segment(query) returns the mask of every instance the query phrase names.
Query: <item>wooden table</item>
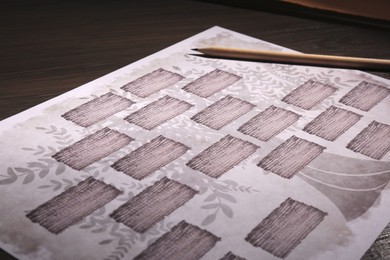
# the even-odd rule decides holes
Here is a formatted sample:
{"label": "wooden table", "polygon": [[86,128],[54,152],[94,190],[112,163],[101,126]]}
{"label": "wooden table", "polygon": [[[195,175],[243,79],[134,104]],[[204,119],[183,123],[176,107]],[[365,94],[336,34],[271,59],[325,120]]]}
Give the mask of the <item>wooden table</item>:
{"label": "wooden table", "polygon": [[[252,10],[197,1],[172,0],[114,1],[102,1],[2,0],[0,4],[0,120],[6,118],[142,58],[215,25],[223,27],[303,52],[312,53],[357,56],[390,59],[390,31],[372,28],[306,19],[256,10]],[[390,245],[389,226],[372,247],[372,255]],[[390,79],[390,73],[380,72],[371,72],[377,75]],[[367,253],[364,259],[371,259]]]}

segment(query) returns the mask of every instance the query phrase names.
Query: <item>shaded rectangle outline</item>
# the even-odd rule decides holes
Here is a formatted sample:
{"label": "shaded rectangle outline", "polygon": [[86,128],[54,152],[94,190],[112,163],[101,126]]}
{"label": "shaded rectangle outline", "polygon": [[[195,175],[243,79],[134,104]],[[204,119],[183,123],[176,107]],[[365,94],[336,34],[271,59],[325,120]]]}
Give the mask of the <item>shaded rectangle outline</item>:
{"label": "shaded rectangle outline", "polygon": [[254,117],[252,118],[237,129],[242,133],[251,136],[262,141],[267,141],[278,134],[297,121],[302,116],[294,112],[271,105],[271,106]]}
{"label": "shaded rectangle outline", "polygon": [[115,162],[112,166],[115,170],[122,172],[134,178],[134,179],[141,180],[156,171],[174,160],[178,158],[185,153],[191,148],[181,143],[165,137],[161,135],[148,142],[122,158]]}
{"label": "shaded rectangle outline", "polygon": [[390,89],[383,86],[372,83],[367,82],[363,81],[351,90],[340,99],[339,102],[352,107],[359,109],[363,111],[368,111],[371,109],[390,94]]}
{"label": "shaded rectangle outline", "polygon": [[193,105],[181,100],[169,96],[165,96],[157,100],[138,110],[124,118],[127,122],[135,124],[147,130],[151,130],[160,125],[168,121],[190,109]]}
{"label": "shaded rectangle outline", "polygon": [[134,140],[134,139],[124,134],[106,127],[94,133],[61,150],[53,155],[52,157],[58,161],[63,163],[76,170],[81,170],[86,167],[97,161],[122,148]]}
{"label": "shaded rectangle outline", "polygon": [[204,75],[183,87],[183,90],[201,97],[206,98],[229,86],[234,84],[239,81],[241,77],[232,73],[224,71],[219,69],[216,69]]}
{"label": "shaded rectangle outline", "polygon": [[284,178],[290,179],[313,160],[322,153],[325,147],[298,137],[292,136],[280,145],[273,150],[256,165],[267,171],[270,171]]}
{"label": "shaded rectangle outline", "polygon": [[139,260],[143,259],[148,260],[173,259],[199,259],[211,249],[215,246],[217,242],[221,239],[210,232],[188,223],[183,220],[175,226],[167,233],[166,233],[150,245],[142,252],[133,259],[135,260]]}
{"label": "shaded rectangle outline", "polygon": [[223,138],[206,149],[196,156],[191,159],[186,165],[195,170],[197,170],[208,175],[209,176],[215,178],[219,177],[234,167],[247,158],[256,151],[259,147],[251,143],[232,136],[228,135]]}
{"label": "shaded rectangle outline", "polygon": [[129,107],[135,103],[128,99],[109,92],[103,95],[85,103],[69,111],[61,116],[66,119],[73,122],[78,125],[83,127],[87,127],[92,125],[117,113]]}
{"label": "shaded rectangle outline", "polygon": [[202,124],[211,128],[215,130],[218,130],[227,125],[248,112],[253,109],[255,105],[237,98],[228,95],[201,111],[194,115],[191,119],[197,123]]}
{"label": "shaded rectangle outline", "polygon": [[278,257],[283,258],[287,257],[307,236],[311,232],[321,223],[327,214],[327,213],[320,210],[312,206],[307,205],[301,202],[288,198],[280,206],[274,210],[249,233],[245,239],[247,241],[256,247],[260,247],[266,251]]}
{"label": "shaded rectangle outline", "polygon": [[282,99],[283,102],[308,110],[312,108],[320,103],[335,92],[337,89],[329,85],[321,83],[312,79],[309,80],[292,91]]}
{"label": "shaded rectangle outline", "polygon": [[110,216],[112,218],[116,221],[125,225],[140,233],[143,233],[151,227],[162,220],[167,216],[190,200],[198,192],[190,187],[173,180],[163,177],[162,179],[156,182],[151,186],[147,188],[114,211]]}
{"label": "shaded rectangle outline", "polygon": [[135,80],[128,83],[120,88],[135,95],[142,98],[148,97],[150,95],[156,93],[161,90],[168,87],[173,85],[185,78],[184,77],[176,73],[171,72],[161,68],[140,77]]}
{"label": "shaded rectangle outline", "polygon": [[355,152],[360,153],[374,159],[379,160],[383,158],[390,150],[390,126],[379,122],[373,121],[347,144],[347,148]]}
{"label": "shaded rectangle outline", "polygon": [[69,227],[79,222],[84,218],[114,199],[122,192],[114,187],[96,179],[89,177],[88,178],[49,200],[28,213],[26,217],[30,219],[33,223],[37,223],[52,233],[56,234],[60,233]]}
{"label": "shaded rectangle outline", "polygon": [[315,118],[302,129],[308,133],[313,134],[322,138],[329,141],[334,141],[360,120],[362,116],[351,111],[340,108],[339,107],[331,106]]}

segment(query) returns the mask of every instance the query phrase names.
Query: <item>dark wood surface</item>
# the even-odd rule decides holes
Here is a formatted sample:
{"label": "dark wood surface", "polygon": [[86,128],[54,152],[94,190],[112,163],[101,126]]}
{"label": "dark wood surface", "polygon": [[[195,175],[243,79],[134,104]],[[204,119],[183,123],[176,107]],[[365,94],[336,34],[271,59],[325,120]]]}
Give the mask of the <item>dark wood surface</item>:
{"label": "dark wood surface", "polygon": [[[1,33],[0,50],[0,120],[15,114],[144,57],[208,28],[217,25],[303,52],[312,53],[360,56],[378,58],[390,58],[390,32],[379,30],[305,19],[202,2],[165,0],[161,1],[54,1],[44,0],[36,1],[2,0],[0,4],[0,29]],[[389,78],[390,73],[378,73]]]}
{"label": "dark wood surface", "polygon": [[[131,63],[211,27],[216,25],[300,51],[309,53],[343,55],[390,59],[390,31],[381,29],[327,22],[272,13],[268,11],[246,9],[197,1],[174,0],[110,1],[54,1],[2,0],[0,4],[0,120],[6,118]],[[372,72],[377,75],[390,79],[390,73]]]}

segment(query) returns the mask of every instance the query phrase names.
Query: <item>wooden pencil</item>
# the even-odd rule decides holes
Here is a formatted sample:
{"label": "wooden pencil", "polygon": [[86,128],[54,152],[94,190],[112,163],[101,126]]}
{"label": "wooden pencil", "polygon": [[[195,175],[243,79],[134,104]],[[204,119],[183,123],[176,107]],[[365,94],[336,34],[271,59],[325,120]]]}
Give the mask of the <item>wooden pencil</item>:
{"label": "wooden pencil", "polygon": [[360,69],[373,69],[389,71],[390,69],[390,60],[353,57],[310,54],[286,52],[252,50],[235,48],[215,47],[207,47],[203,48],[197,48],[192,50],[202,53],[207,56],[211,57],[246,60],[293,64],[308,65],[331,67],[351,68]]}

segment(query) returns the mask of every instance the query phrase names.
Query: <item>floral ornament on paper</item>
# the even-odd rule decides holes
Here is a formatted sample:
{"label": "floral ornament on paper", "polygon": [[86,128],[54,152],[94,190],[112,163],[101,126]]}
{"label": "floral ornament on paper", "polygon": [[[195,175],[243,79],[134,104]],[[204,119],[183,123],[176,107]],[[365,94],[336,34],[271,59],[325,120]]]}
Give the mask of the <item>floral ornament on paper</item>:
{"label": "floral ornament on paper", "polygon": [[[65,178],[63,174],[66,172],[66,165],[55,160],[51,157],[60,150],[70,146],[77,140],[65,128],[61,128],[54,125],[46,127],[36,127],[36,129],[51,137],[58,146],[55,148],[51,146],[46,147],[39,145],[34,148],[28,147],[22,148],[24,151],[32,153],[36,160],[26,163],[26,166],[20,167],[7,167],[7,175],[2,175],[0,181],[0,185],[10,185],[20,181],[25,185],[30,184],[39,179],[47,181],[46,183],[38,186],[39,189],[48,189],[54,191],[67,190],[83,180],[91,176],[102,181],[104,180],[104,174],[111,169],[110,165],[120,158],[126,155],[130,151],[119,151],[104,158],[82,169],[81,173],[78,177],[70,178]],[[150,244],[173,227],[173,223],[163,220],[150,228],[147,232],[140,234],[125,226],[106,216],[106,208],[105,205],[83,219],[81,223],[76,225],[81,229],[89,230],[92,233],[104,233],[110,235],[98,243],[102,246],[116,244],[114,248],[105,259],[122,259],[131,249],[136,243],[146,241]],[[248,186],[240,185],[232,180],[215,180],[211,178],[204,178],[200,177],[195,181],[199,184],[200,194],[204,194],[209,193],[204,200],[204,204],[200,207],[208,213],[202,221],[201,225],[206,226],[211,224],[217,220],[220,214],[231,219],[234,214],[233,210],[229,204],[234,204],[238,202],[233,196],[228,193],[232,191],[250,193],[259,191]],[[134,181],[129,181],[116,188],[126,193],[126,197],[120,196],[115,200],[124,202],[133,197],[135,193],[145,189],[149,185]],[[84,136],[91,135],[92,129],[78,131]],[[182,175],[178,172],[171,173],[173,179],[179,180]]]}

